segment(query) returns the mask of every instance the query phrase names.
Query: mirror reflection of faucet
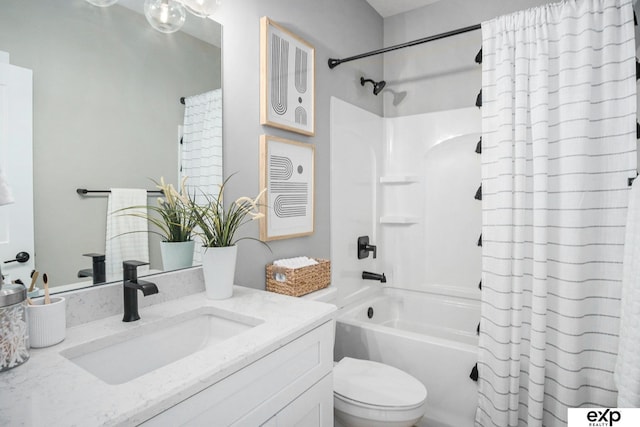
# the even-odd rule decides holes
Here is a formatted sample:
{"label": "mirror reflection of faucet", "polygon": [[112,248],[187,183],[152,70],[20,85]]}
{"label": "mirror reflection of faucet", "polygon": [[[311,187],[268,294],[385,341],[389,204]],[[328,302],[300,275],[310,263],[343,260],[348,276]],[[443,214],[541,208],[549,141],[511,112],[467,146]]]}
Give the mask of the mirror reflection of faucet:
{"label": "mirror reflection of faucet", "polygon": [[375,259],[377,256],[377,246],[369,244],[369,236],[360,236],[357,241],[358,255],[358,259],[363,259],[368,258],[369,252],[373,252],[373,258]]}
{"label": "mirror reflection of faucet", "polygon": [[106,258],[104,254],[92,253],[83,254],[83,256],[92,257],[92,269],[83,269],[78,271],[77,276],[78,278],[89,277],[93,277],[93,284],[103,283],[106,282],[106,269],[105,260]]}

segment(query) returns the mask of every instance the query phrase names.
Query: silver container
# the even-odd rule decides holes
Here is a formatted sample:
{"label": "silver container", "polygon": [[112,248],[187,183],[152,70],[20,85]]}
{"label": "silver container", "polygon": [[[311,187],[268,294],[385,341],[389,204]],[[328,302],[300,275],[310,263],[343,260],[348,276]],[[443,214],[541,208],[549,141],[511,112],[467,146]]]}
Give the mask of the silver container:
{"label": "silver container", "polygon": [[27,316],[27,291],[25,286],[18,284],[1,284],[2,280],[0,277],[0,372],[19,366],[28,360],[30,355],[29,350],[29,342]]}

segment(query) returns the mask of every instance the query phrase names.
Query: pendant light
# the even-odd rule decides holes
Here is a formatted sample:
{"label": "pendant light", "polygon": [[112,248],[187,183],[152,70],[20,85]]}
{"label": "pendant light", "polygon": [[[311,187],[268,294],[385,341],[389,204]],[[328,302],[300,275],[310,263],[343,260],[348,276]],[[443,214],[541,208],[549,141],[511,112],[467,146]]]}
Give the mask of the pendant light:
{"label": "pendant light", "polygon": [[176,0],[145,0],[144,7],[144,13],[147,20],[152,27],[157,30],[164,33],[172,33],[180,30],[184,24],[186,17],[186,12],[181,2]]}
{"label": "pendant light", "polygon": [[[194,15],[203,18],[211,16],[221,4],[222,0],[145,0],[144,5],[144,15],[151,26],[158,31],[169,34],[180,30],[184,24],[186,19],[186,10]],[[118,0],[85,0],[90,4],[100,7],[107,7],[117,3]]]}

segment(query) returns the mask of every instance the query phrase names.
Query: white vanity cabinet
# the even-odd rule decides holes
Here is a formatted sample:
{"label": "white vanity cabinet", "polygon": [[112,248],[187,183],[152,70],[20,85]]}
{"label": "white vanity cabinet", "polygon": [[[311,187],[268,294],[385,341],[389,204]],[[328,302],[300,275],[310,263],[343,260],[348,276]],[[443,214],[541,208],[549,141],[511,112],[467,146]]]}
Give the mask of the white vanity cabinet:
{"label": "white vanity cabinet", "polygon": [[[235,285],[233,297],[223,300],[209,300],[203,292],[144,307],[138,322],[122,322],[122,312],[68,328],[63,342],[55,346],[32,350],[30,360],[23,366],[0,374],[0,426],[65,427],[70,425],[112,427],[157,426],[255,427],[262,426],[333,426],[333,390],[332,372],[336,306],[243,287]],[[201,346],[168,362],[156,354],[165,355],[186,346],[175,335],[176,329],[186,336],[195,336]],[[117,300],[121,309],[121,285],[113,284],[91,290],[93,310],[98,311],[103,301],[102,290],[107,289],[110,293],[108,300]],[[137,375],[121,378],[98,369],[106,353],[110,362],[123,355],[119,362],[107,363],[116,370],[135,367]],[[149,344],[156,341],[172,343],[168,350]],[[178,273],[170,277],[180,287],[185,273]],[[189,321],[208,315],[207,326]],[[230,327],[240,327],[240,331],[227,338]],[[59,393],[60,384],[65,384],[65,393]],[[190,335],[191,328],[199,332]],[[89,356],[92,363],[84,364]]]}
{"label": "white vanity cabinet", "polygon": [[335,323],[331,320],[319,326],[172,407],[144,422],[142,426],[240,426],[255,427],[259,426],[278,427],[288,426],[321,427],[333,426],[333,385],[332,376]]}

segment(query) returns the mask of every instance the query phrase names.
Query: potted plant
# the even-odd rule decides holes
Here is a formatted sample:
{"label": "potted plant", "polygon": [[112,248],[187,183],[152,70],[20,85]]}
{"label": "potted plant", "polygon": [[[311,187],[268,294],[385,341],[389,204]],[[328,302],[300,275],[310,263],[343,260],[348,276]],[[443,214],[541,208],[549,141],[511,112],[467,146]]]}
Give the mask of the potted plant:
{"label": "potted plant", "polygon": [[223,200],[224,187],[232,175],[220,185],[217,197],[205,194],[206,204],[198,204],[194,200],[190,202],[197,227],[194,232],[201,238],[204,249],[202,257],[203,272],[207,297],[211,299],[224,299],[232,296],[237,254],[237,242],[244,239],[259,240],[251,237],[236,238],[236,233],[241,226],[265,215],[258,211],[259,201],[266,189],[262,190],[255,199],[243,196],[234,201],[225,211]]}
{"label": "potted plant", "polygon": [[[191,238],[194,236],[195,218],[192,206],[192,199],[188,194],[185,188],[187,177],[182,178],[179,192],[172,185],[165,182],[162,176],[159,183],[154,180],[155,185],[163,192],[164,197],[159,197],[156,205],[144,206],[148,212],[140,212],[128,213],[128,215],[141,217],[147,220],[159,230],[150,232],[160,235],[162,239],[160,246],[163,265],[163,270],[168,271],[193,266],[194,242]],[[127,209],[141,208],[135,206]]]}

